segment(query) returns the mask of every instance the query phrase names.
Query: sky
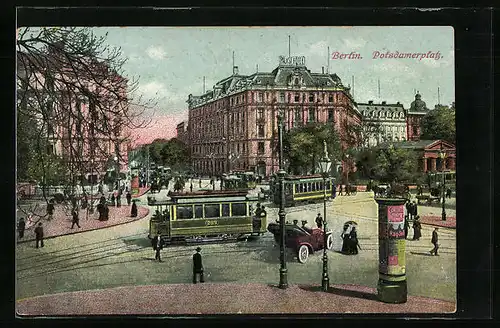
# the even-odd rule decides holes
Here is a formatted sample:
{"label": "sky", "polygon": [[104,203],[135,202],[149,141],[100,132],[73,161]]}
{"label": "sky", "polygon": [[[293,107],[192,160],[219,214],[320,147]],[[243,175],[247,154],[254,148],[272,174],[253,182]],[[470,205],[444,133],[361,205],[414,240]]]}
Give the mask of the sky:
{"label": "sky", "polygon": [[[125,76],[139,78],[138,92],[147,98],[153,97],[158,100],[152,123],[149,128],[136,131],[140,136],[138,143],[148,143],[157,138],[175,138],[175,124],[187,119],[187,99],[189,94],[198,95],[202,93],[204,75],[206,80],[206,90],[212,89],[214,84],[232,74],[232,55],[234,50],[234,64],[239,67],[239,74],[253,74],[258,68],[259,72],[269,72],[278,66],[278,56],[288,56],[289,36],[291,56],[306,56],[306,67],[313,72],[321,72],[322,67],[327,67],[329,61],[330,73],[336,73],[345,85],[351,85],[354,76],[354,97],[356,102],[383,101],[390,103],[400,102],[408,109],[414,98],[415,90],[419,91],[428,108],[433,108],[438,102],[438,87],[441,104],[450,104],[455,101],[454,58],[454,32],[452,27],[399,27],[367,27],[357,26],[353,27],[109,27],[96,27],[93,32],[97,35],[107,34],[107,41],[110,46],[121,47],[123,57],[129,58],[124,67]],[[415,58],[381,58],[388,53],[398,53],[425,54]],[[335,52],[348,54],[354,52],[363,59],[335,59]],[[380,97],[377,89],[380,80]]]}

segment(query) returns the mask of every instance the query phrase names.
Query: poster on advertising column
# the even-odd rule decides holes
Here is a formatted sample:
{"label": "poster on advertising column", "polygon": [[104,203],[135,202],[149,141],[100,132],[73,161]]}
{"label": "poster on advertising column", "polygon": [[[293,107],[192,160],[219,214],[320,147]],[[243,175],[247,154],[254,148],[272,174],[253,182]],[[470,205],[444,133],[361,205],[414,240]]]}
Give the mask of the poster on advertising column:
{"label": "poster on advertising column", "polygon": [[387,206],[387,213],[388,234],[387,243],[387,274],[392,275],[400,275],[405,274],[405,244],[404,221],[404,205],[397,205],[393,206]]}

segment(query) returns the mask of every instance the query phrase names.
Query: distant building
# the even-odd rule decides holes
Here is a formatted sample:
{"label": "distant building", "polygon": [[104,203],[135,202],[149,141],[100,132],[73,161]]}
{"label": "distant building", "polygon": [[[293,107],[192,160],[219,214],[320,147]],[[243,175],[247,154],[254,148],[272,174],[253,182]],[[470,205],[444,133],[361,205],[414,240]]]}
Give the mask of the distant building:
{"label": "distant building", "polygon": [[[387,142],[379,145],[380,148],[386,148],[392,146],[395,148],[411,149],[418,153],[418,162],[419,168],[423,173],[432,172],[439,172],[442,170],[455,172],[456,168],[456,152],[455,145],[452,144],[443,140],[408,140],[410,141],[394,142]],[[439,151],[443,151],[446,155],[444,162],[439,156]]]}
{"label": "distant building", "polygon": [[407,127],[406,114],[403,105],[398,102],[395,104],[388,104],[384,101],[378,104],[369,101],[368,103],[358,103],[357,105],[359,110],[363,116],[363,121],[368,124],[364,124],[364,128],[368,130],[371,125],[379,125],[381,134],[373,134],[369,131],[365,131],[368,136],[367,144],[364,146],[371,147],[376,146],[382,142],[393,141],[397,142],[407,140]]}
{"label": "distant building", "polygon": [[343,85],[340,78],[335,74],[310,72],[305,65],[305,57],[280,57],[278,67],[271,72],[259,72],[249,75],[240,75],[237,66],[233,67],[232,75],[216,83],[213,89],[200,96],[189,95],[187,102],[189,109],[189,138],[194,171],[204,174],[219,174],[236,169],[253,171],[262,176],[267,176],[278,170],[278,156],[276,145],[278,141],[277,115],[280,110],[284,111],[285,129],[301,126],[309,122],[318,122],[332,124],[341,134],[345,132],[345,123],[361,124],[361,115],[357,109],[349,88]]}
{"label": "distant building", "polygon": [[176,128],[176,138],[180,141],[187,145],[189,145],[189,138],[188,125],[188,121],[184,121],[180,123],[179,123]]}
{"label": "distant building", "polygon": [[421,133],[421,119],[430,111],[427,107],[425,102],[421,99],[421,95],[417,92],[415,96],[415,100],[411,104],[409,109],[406,114],[407,118],[407,140],[419,140]]}

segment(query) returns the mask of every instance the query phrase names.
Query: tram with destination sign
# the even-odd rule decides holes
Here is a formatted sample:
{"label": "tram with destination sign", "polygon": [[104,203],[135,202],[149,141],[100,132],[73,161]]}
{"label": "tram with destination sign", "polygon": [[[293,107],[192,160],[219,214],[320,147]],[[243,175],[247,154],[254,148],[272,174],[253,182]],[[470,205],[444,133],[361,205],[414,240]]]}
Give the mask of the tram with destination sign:
{"label": "tram with destination sign", "polygon": [[267,218],[264,213],[257,218],[254,214],[254,204],[258,202],[257,196],[249,195],[246,190],[229,190],[227,191],[199,191],[190,193],[184,192],[169,192],[169,200],[156,201],[153,197],[148,197],[148,205],[156,207],[155,213],[150,220],[149,233],[148,237],[152,238],[159,234],[166,243],[196,242],[239,239],[251,235],[259,235],[265,233],[267,228]]}
{"label": "tram with destination sign", "polygon": [[[308,176],[286,176],[284,180],[285,198],[285,207],[294,206],[298,204],[318,201],[323,200],[324,194],[323,185],[324,181],[322,175],[310,175]],[[272,196],[272,199],[275,204],[280,204],[280,195],[279,180],[275,174],[270,183],[270,192]],[[328,197],[333,197],[333,192],[334,182],[332,178],[326,178],[326,192]]]}

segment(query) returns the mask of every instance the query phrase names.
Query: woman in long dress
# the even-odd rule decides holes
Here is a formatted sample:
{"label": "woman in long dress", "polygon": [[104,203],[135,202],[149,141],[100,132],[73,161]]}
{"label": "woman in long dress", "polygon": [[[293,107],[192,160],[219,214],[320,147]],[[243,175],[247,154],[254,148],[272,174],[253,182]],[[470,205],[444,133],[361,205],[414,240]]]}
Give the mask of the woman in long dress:
{"label": "woman in long dress", "polygon": [[419,220],[419,217],[418,214],[415,218],[413,225],[414,234],[413,236],[413,240],[419,240],[421,237],[421,224]]}

